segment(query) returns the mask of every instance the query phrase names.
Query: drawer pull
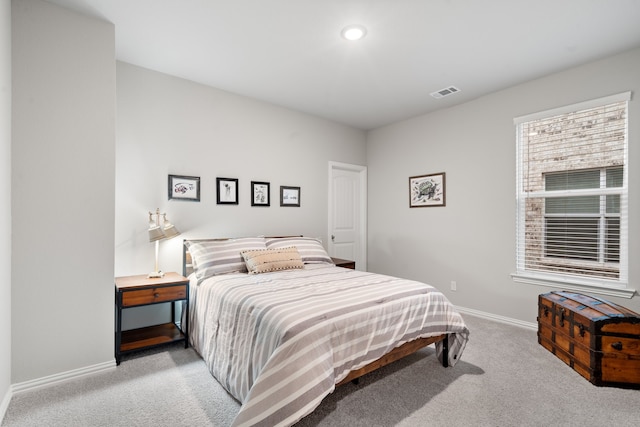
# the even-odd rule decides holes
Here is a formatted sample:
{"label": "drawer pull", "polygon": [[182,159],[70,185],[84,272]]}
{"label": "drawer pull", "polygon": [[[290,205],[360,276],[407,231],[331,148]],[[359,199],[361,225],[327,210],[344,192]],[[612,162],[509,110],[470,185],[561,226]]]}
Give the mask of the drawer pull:
{"label": "drawer pull", "polygon": [[621,351],[623,349],[623,345],[622,342],[616,342],[611,344],[611,346],[616,350]]}
{"label": "drawer pull", "polygon": [[158,292],[154,293],[154,298],[156,298],[160,297],[160,293],[156,293]]}

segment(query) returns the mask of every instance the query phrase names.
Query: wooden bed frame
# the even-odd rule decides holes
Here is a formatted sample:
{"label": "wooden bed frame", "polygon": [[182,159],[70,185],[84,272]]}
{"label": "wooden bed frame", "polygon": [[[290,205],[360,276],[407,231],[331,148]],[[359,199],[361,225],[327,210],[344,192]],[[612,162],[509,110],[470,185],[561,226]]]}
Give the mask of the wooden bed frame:
{"label": "wooden bed frame", "polygon": [[[335,385],[339,386],[349,382],[357,383],[357,380],[362,376],[414,353],[427,346],[442,341],[443,347],[442,364],[444,368],[448,367],[448,347],[447,334],[443,334],[437,336],[421,338],[408,342],[394,349],[375,361],[368,364],[361,368],[352,371],[342,380]],[[193,272],[192,258],[183,240],[183,276],[186,277]],[[203,242],[210,241],[221,241],[228,240],[228,238],[214,238],[210,239],[188,239],[191,241]],[[287,238],[293,236],[283,236]]]}
{"label": "wooden bed frame", "polygon": [[448,347],[447,334],[437,336],[421,338],[408,342],[392,350],[377,360],[368,364],[361,368],[350,372],[343,380],[335,385],[339,386],[351,381],[357,382],[357,379],[364,375],[389,364],[414,353],[424,347],[437,342],[442,341],[443,345],[443,357],[442,361],[443,367],[448,367]]}

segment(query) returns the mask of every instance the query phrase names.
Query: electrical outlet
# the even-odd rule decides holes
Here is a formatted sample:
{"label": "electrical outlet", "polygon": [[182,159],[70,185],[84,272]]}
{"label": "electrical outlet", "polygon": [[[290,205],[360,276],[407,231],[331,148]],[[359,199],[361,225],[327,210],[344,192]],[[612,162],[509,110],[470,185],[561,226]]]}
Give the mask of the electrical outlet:
{"label": "electrical outlet", "polygon": [[452,291],[456,291],[457,289],[457,285],[456,281],[451,281],[451,282],[450,286]]}

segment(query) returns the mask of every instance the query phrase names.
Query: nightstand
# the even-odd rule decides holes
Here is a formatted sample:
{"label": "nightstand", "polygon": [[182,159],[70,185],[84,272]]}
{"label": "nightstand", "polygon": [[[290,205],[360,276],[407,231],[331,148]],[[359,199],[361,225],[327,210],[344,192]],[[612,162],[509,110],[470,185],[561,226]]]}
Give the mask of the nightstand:
{"label": "nightstand", "polygon": [[[176,273],[166,273],[162,278],[149,278],[145,275],[117,277],[115,281],[115,303],[116,313],[115,354],[116,362],[119,366],[123,354],[133,351],[183,340],[188,349],[188,323],[189,315],[188,311],[189,285],[188,279]],[[151,305],[160,303],[171,303],[171,322],[132,330],[122,331],[122,311],[128,308]],[[180,301],[186,301],[183,307],[185,324],[177,325],[175,304]]]}
{"label": "nightstand", "polygon": [[332,259],[335,265],[339,267],[347,268],[351,269],[355,269],[355,261],[348,260],[337,258],[332,257]]}

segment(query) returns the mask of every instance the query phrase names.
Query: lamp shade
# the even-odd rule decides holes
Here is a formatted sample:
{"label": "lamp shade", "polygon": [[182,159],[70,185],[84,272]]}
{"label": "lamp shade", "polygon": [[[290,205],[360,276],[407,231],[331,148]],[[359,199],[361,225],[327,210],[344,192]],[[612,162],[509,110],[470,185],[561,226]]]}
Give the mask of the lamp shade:
{"label": "lamp shade", "polygon": [[166,222],[164,224],[164,237],[168,239],[172,238],[176,236],[180,235],[180,233],[173,224]]}
{"label": "lamp shade", "polygon": [[165,238],[165,234],[163,232],[162,228],[159,226],[154,226],[149,228],[148,232],[149,236],[149,242],[154,242],[162,239]]}

